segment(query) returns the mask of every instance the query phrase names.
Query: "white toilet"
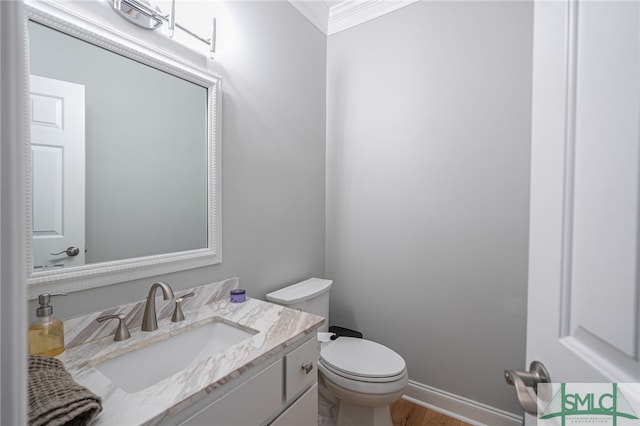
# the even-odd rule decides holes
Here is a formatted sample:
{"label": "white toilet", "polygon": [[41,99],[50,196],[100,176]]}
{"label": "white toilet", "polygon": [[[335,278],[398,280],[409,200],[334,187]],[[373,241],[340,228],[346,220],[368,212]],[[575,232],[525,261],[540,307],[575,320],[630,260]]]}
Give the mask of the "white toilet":
{"label": "white toilet", "polygon": [[[319,333],[321,344],[321,352],[318,368],[320,373],[319,380],[321,394],[330,393],[329,397],[333,397],[339,401],[338,409],[337,426],[392,426],[389,404],[401,398],[408,382],[408,374],[404,359],[394,351],[380,344],[364,339],[343,336],[333,340],[325,339],[326,333]],[[325,317],[326,323],[320,331],[326,331],[328,322],[329,306],[329,291],[332,284],[331,280],[312,278],[305,281],[289,286],[266,295],[266,299],[271,302]]]}

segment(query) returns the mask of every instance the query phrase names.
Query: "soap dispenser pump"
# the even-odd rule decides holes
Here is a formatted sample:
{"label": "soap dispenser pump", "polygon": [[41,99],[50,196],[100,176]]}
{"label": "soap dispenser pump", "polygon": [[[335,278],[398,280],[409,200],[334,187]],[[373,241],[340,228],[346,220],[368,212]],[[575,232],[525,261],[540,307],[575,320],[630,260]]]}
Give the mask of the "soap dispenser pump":
{"label": "soap dispenser pump", "polygon": [[64,352],[65,348],[64,341],[64,329],[62,321],[53,317],[53,309],[50,304],[51,296],[66,296],[66,294],[50,294],[46,293],[38,295],[39,306],[36,311],[37,320],[30,325],[28,332],[29,355],[41,355],[54,357],[59,355]]}

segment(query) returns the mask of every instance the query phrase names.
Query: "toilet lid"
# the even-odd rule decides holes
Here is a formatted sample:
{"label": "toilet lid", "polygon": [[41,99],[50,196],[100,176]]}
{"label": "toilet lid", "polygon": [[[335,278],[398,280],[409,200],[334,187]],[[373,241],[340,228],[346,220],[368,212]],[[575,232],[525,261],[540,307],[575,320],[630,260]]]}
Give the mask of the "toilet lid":
{"label": "toilet lid", "polygon": [[347,374],[362,377],[379,378],[396,376],[402,373],[406,366],[404,359],[398,354],[392,350],[378,343],[363,339],[348,337],[340,337],[322,349],[321,354],[321,358],[325,364]]}

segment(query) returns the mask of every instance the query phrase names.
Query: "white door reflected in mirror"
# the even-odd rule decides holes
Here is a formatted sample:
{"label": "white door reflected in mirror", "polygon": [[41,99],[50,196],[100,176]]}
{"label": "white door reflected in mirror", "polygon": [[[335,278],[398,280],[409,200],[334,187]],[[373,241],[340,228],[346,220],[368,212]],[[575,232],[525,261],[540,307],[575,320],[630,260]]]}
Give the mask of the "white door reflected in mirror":
{"label": "white door reflected in mirror", "polygon": [[[78,84],[32,75],[30,79],[31,89],[31,123],[32,179],[33,203],[32,207],[33,257],[34,272],[47,270],[51,268],[84,265],[85,259],[85,86]],[[72,256],[77,251],[69,250],[72,246],[79,248],[78,254]]]}

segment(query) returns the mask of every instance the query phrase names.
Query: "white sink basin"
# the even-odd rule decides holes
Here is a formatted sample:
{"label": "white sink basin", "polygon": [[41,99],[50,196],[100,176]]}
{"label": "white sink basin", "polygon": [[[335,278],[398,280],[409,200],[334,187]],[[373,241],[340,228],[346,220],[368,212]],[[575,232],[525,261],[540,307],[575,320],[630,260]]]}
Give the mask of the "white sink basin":
{"label": "white sink basin", "polygon": [[130,394],[146,388],[184,369],[194,363],[204,360],[217,353],[221,352],[238,343],[253,336],[258,331],[244,329],[218,321],[214,321],[151,344],[98,364],[94,367],[108,378],[117,386]]}

